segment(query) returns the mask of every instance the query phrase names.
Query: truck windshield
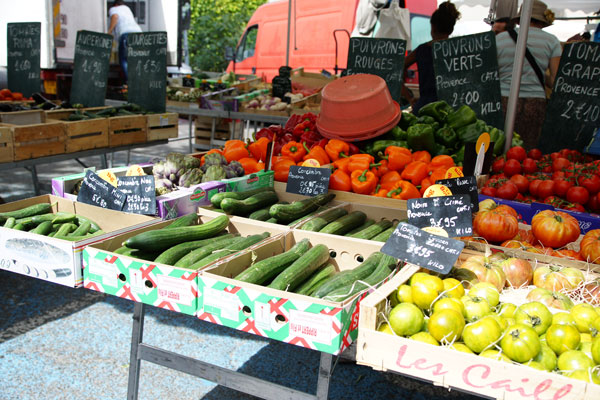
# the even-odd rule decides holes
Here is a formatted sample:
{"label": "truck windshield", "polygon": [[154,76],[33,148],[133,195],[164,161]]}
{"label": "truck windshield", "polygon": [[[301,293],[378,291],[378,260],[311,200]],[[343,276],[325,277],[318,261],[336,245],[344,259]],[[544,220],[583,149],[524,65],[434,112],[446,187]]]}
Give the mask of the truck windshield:
{"label": "truck windshield", "polygon": [[254,56],[255,51],[258,29],[258,25],[253,25],[247,29],[241,41],[240,42],[236,51],[236,62],[240,62],[247,58]]}
{"label": "truck windshield", "polygon": [[415,50],[418,46],[431,40],[431,33],[430,18],[426,16],[416,15],[411,15],[411,49]]}

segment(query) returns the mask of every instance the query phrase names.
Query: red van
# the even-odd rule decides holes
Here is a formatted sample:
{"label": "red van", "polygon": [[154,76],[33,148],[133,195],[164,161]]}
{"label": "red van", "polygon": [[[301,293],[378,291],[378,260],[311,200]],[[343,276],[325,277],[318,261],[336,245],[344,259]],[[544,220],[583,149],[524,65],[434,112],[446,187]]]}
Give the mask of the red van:
{"label": "red van", "polygon": [[[345,70],[348,55],[349,35],[355,26],[357,8],[360,0],[283,0],[264,4],[255,11],[247,25],[235,51],[235,62],[230,62],[227,70],[242,74],[251,74],[263,76],[269,81],[277,74],[279,67],[285,65],[289,1],[292,1],[290,35],[289,66],[293,68],[303,67],[306,72],[318,72],[326,70],[333,74],[336,66]],[[411,48],[415,48],[420,44],[431,39],[429,19],[437,7],[436,0],[390,0],[402,2],[410,10],[411,32]]]}

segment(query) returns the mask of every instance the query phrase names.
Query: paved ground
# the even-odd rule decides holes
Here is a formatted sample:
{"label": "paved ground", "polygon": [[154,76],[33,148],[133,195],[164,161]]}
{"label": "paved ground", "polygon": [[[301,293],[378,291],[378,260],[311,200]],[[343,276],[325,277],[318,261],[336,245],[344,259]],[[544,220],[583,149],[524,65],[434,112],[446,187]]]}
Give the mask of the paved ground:
{"label": "paved ground", "polygon": [[[133,305],[129,301],[83,289],[73,289],[0,270],[0,399],[122,399],[126,397]],[[198,320],[192,317],[148,306],[144,337],[146,343],[308,392],[315,391],[319,356],[317,352],[262,338]],[[442,398],[465,399],[473,397],[392,374],[382,373],[351,363],[339,363],[335,368],[330,387],[330,399],[435,399]],[[248,399],[252,397],[185,374],[142,362],[139,399]],[[0,195],[10,201],[33,196],[30,173],[23,169],[0,174]],[[187,140],[132,152],[131,162],[141,162],[166,155],[170,151],[188,152]],[[79,172],[82,168],[75,160],[38,168],[40,181],[48,186],[52,177]],[[124,165],[126,152],[115,154],[115,165]],[[99,156],[81,160],[87,165],[100,165]],[[187,124],[180,135],[187,134]]]}

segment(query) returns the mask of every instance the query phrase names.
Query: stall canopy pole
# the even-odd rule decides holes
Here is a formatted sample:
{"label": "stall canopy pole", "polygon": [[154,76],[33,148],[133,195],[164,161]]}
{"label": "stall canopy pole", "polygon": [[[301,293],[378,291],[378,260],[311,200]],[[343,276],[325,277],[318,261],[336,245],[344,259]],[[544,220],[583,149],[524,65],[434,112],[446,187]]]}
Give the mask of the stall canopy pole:
{"label": "stall canopy pole", "polygon": [[286,66],[289,66],[289,60],[290,40],[290,35],[291,19],[292,1],[294,0],[288,0],[288,20],[287,31],[286,52]]}
{"label": "stall canopy pole", "polygon": [[522,73],[529,27],[532,13],[533,0],[524,0],[521,12],[519,34],[517,40],[515,52],[515,58],[513,66],[511,83],[507,106],[504,130],[506,134],[505,153],[511,146],[514,129],[515,116],[520,87]]}

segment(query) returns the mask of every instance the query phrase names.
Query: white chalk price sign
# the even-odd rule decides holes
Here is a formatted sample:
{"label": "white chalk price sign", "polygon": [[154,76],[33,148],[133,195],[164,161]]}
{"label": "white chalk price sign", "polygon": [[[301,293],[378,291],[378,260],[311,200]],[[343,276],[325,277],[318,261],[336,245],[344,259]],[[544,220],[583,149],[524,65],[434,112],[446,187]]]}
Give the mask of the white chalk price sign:
{"label": "white chalk price sign", "polygon": [[127,197],[125,193],[110,184],[95,173],[89,170],[87,170],[77,197],[77,201],[80,202],[93,205],[100,207],[121,211],[125,204]]}
{"label": "white chalk price sign", "polygon": [[453,196],[443,196],[437,197],[408,199],[407,204],[407,217],[410,224],[420,228],[431,227],[435,227],[444,229],[450,237],[471,236],[473,231],[472,226],[472,217],[470,195],[455,195]]}
{"label": "white chalk price sign", "polygon": [[466,176],[464,177],[440,180],[439,180],[434,183],[443,185],[450,189],[453,195],[466,194],[470,196],[471,204],[471,211],[476,213],[479,209],[479,203],[478,192],[477,179],[473,176]]}
{"label": "white chalk price sign", "polygon": [[132,213],[150,215],[154,215],[156,211],[155,181],[153,175],[147,175],[143,176],[124,176],[118,177],[118,189],[127,194],[127,199],[122,211]]}
{"label": "white chalk price sign", "polygon": [[330,168],[320,168],[297,166],[291,166],[289,171],[288,180],[286,188],[286,192],[299,194],[306,196],[315,196],[327,193],[328,191],[331,172]]}
{"label": "white chalk price sign", "polygon": [[464,247],[464,243],[461,241],[428,233],[412,225],[405,223],[400,223],[387,241],[381,249],[381,252],[406,262],[411,263],[438,273],[445,274],[449,273],[459,256]]}

